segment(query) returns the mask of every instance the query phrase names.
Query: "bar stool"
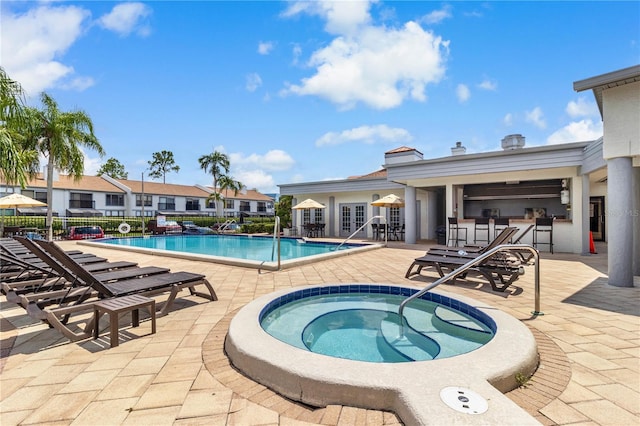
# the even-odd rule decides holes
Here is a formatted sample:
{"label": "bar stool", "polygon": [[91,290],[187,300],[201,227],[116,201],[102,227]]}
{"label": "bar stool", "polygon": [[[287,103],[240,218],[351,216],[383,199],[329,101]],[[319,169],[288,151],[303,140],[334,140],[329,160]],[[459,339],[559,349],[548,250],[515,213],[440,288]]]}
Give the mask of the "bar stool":
{"label": "bar stool", "polygon": [[379,239],[379,235],[378,224],[374,223],[371,224],[373,237],[374,240],[378,240]]}
{"label": "bar stool", "polygon": [[496,238],[498,234],[508,227],[509,227],[510,223],[510,222],[509,218],[495,218],[494,221],[494,239]]}
{"label": "bar stool", "polygon": [[[490,228],[489,227],[489,218],[475,218],[474,235],[474,244],[476,244],[480,241],[484,242],[489,243]],[[479,238],[478,233],[483,233],[486,232],[486,238]]]}
{"label": "bar stool", "polygon": [[[553,218],[543,217],[545,218],[536,218],[533,239],[533,244],[535,248],[538,248],[538,245],[549,245],[550,251],[553,255]],[[547,242],[539,242],[539,233],[548,233],[549,237]]]}
{"label": "bar stool", "polygon": [[[447,241],[447,245],[449,245],[449,242],[453,242],[452,246],[458,246],[459,241],[464,241],[463,246],[467,241],[467,228],[459,227],[458,218],[454,217],[448,217],[449,231],[449,236]],[[464,234],[464,238],[460,238],[460,234],[462,231]]]}

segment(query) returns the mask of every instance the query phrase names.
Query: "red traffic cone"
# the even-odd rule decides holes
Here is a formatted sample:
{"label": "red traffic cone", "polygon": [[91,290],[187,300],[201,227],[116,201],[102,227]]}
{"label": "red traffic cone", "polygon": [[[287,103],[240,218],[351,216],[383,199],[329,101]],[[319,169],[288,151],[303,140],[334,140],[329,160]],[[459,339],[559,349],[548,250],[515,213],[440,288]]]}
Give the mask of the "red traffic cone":
{"label": "red traffic cone", "polygon": [[593,254],[597,254],[594,243],[592,232],[590,232],[590,253]]}

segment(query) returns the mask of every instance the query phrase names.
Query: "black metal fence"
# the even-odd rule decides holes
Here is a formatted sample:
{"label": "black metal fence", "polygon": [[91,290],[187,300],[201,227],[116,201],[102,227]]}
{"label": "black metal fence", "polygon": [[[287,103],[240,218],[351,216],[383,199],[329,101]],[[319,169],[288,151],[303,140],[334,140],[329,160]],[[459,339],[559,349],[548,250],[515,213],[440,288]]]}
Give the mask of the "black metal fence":
{"label": "black metal fence", "polygon": [[[148,222],[156,217],[144,217],[144,226],[142,217],[114,217],[102,216],[100,217],[53,217],[53,239],[63,239],[68,235],[70,227],[77,226],[100,226],[106,235],[115,236],[123,236],[122,230],[128,229],[127,236],[143,236],[143,225],[145,234],[149,234]],[[273,229],[274,217],[264,218],[252,217],[249,223],[246,219],[234,218],[218,218],[210,216],[197,217],[191,216],[166,216],[166,221],[175,221],[180,224],[184,221],[189,221],[198,226],[215,228],[227,222],[232,222],[240,225],[239,231],[244,233],[261,232],[265,229]],[[46,237],[47,229],[45,216],[2,216],[0,220],[3,230],[3,236],[9,236],[19,233],[23,234],[34,233]],[[129,227],[120,227],[126,223]],[[248,222],[243,224],[240,222]]]}

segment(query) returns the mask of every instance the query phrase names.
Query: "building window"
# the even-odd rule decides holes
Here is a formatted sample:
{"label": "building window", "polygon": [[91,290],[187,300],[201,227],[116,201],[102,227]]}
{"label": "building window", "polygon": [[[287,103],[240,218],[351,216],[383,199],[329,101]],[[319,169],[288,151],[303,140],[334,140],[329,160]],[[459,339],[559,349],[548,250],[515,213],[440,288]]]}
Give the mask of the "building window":
{"label": "building window", "polygon": [[267,206],[265,202],[257,202],[257,212],[260,213],[266,213],[267,209]]}
{"label": "building window", "polygon": [[[150,210],[145,210],[144,213],[144,217],[151,217],[155,216],[154,211]],[[141,216],[141,212],[140,210],[136,210],[134,213],[136,217],[140,217]]]}
{"label": "building window", "polygon": [[225,209],[234,209],[234,204],[235,204],[233,199],[225,199]]}
{"label": "building window", "polygon": [[251,211],[250,206],[250,202],[246,201],[240,201],[240,206],[239,211],[242,212],[249,212]]}
{"label": "building window", "polygon": [[[144,198],[144,206],[147,207],[151,207],[152,205],[152,195],[145,195]],[[141,208],[142,204],[142,195],[140,194],[136,194],[136,206]]]}
{"label": "building window", "polygon": [[212,199],[208,201],[207,202],[207,208],[212,209],[216,209],[217,203],[217,201]]}
{"label": "building window", "polygon": [[95,207],[92,198],[93,194],[89,193],[78,193],[70,192],[69,208],[81,208],[90,209]]}
{"label": "building window", "polygon": [[175,198],[171,197],[159,197],[158,210],[166,210],[175,211],[176,206],[175,203]]}
{"label": "building window", "polygon": [[199,199],[193,199],[187,198],[186,201],[186,210],[189,211],[199,211],[200,209]]}
{"label": "building window", "polygon": [[323,217],[324,215],[324,210],[322,209],[313,209],[315,210],[314,219],[314,223],[324,223]]}
{"label": "building window", "polygon": [[45,203],[47,202],[46,191],[22,190],[24,191],[20,192],[24,195],[34,199],[41,202]]}
{"label": "building window", "polygon": [[311,222],[310,219],[310,209],[304,209],[303,212],[303,224],[307,224]]}
{"label": "building window", "polygon": [[124,206],[124,195],[122,194],[106,194],[106,198],[105,205],[108,206]]}
{"label": "building window", "polygon": [[122,210],[105,210],[105,216],[112,217],[123,217],[125,216],[125,212]]}

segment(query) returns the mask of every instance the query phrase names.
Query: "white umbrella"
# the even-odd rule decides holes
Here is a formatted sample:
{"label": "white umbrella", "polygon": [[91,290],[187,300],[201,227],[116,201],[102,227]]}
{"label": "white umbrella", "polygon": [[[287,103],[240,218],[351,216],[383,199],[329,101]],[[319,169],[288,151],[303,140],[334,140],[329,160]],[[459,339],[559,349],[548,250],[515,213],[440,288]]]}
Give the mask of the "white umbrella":
{"label": "white umbrella", "polygon": [[[46,206],[46,204],[34,199],[18,193],[13,193],[4,197],[0,198],[0,208],[16,208],[16,217],[18,207],[35,207]],[[2,211],[2,219],[0,223],[0,235],[4,235],[4,211]]]}
{"label": "white umbrella", "polygon": [[292,207],[292,209],[298,210],[307,209],[322,209],[326,208],[324,205],[312,199],[307,199]]}
{"label": "white umbrella", "polygon": [[18,193],[13,193],[4,197],[0,198],[0,208],[7,208],[30,207],[36,207],[45,206],[47,204],[34,199]]}
{"label": "white umbrella", "polygon": [[401,198],[394,194],[390,194],[372,202],[370,205],[380,207],[405,207],[405,201]]}

